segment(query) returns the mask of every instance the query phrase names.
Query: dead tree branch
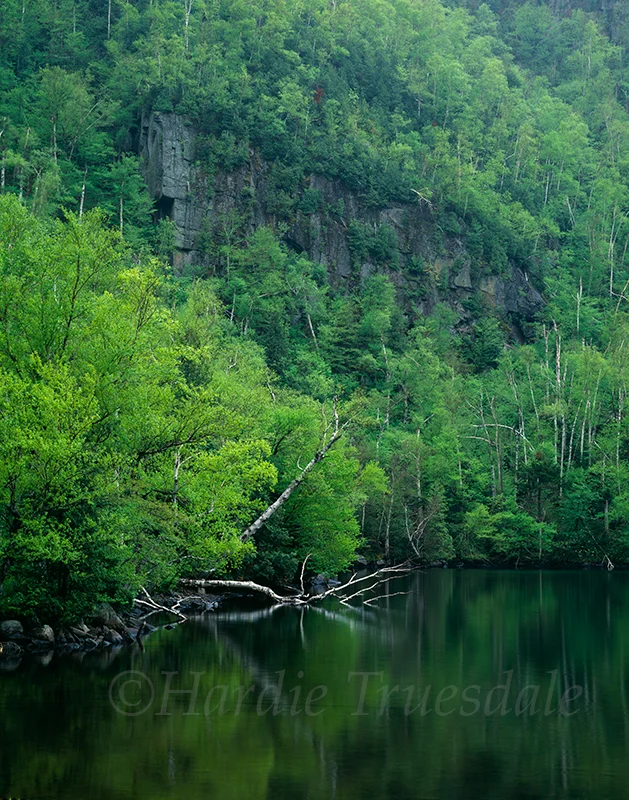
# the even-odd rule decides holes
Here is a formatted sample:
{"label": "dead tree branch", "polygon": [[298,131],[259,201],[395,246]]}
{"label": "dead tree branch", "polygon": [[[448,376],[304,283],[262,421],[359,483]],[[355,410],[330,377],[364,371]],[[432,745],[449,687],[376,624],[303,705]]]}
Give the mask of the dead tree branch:
{"label": "dead tree branch", "polygon": [[136,598],[134,603],[151,609],[148,613],[143,616],[143,620],[156,613],[163,612],[172,614],[178,617],[182,622],[187,620],[187,617],[176,608],[177,604],[173,607],[169,607],[156,603],[143,586],[139,587],[147,599]]}
{"label": "dead tree branch", "polygon": [[[204,588],[213,590],[220,589],[236,590],[259,593],[271,599],[275,605],[284,605],[305,606],[320,602],[328,598],[334,598],[345,605],[349,605],[350,600],[374,591],[378,587],[389,580],[410,574],[415,568],[407,563],[389,567],[385,567],[363,576],[359,577],[354,573],[350,579],[339,586],[332,587],[318,594],[311,594],[304,591],[304,564],[302,568],[300,581],[302,588],[301,592],[293,595],[282,596],[269,587],[250,581],[238,580],[190,579],[183,579],[179,582],[186,587]],[[365,584],[349,595],[344,594],[345,590],[356,587],[361,584]]]}
{"label": "dead tree branch", "polygon": [[282,596],[277,593],[269,587],[258,584],[252,581],[226,580],[194,579],[182,579],[181,584],[188,587],[193,587],[209,589],[233,589],[253,592],[263,594],[271,599],[277,604],[292,604],[299,605],[307,602],[302,595]]}

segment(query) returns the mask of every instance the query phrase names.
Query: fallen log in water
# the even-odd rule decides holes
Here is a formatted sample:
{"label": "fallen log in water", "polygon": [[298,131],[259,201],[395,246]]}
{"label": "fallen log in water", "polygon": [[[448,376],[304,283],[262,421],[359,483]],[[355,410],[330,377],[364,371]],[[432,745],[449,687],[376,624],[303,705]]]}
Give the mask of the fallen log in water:
{"label": "fallen log in water", "polygon": [[[334,598],[343,604],[348,605],[350,600],[359,597],[366,603],[371,604],[377,598],[368,598],[364,596],[389,580],[405,576],[417,568],[408,563],[388,567],[384,567],[374,572],[359,577],[356,573],[346,582],[320,593],[309,593],[304,590],[304,562],[300,577],[301,589],[287,595],[281,595],[269,587],[252,581],[241,580],[197,579],[181,579],[180,584],[188,588],[219,589],[237,590],[252,593],[262,594],[270,599],[277,605],[292,605],[297,606],[310,605],[328,598]],[[348,589],[356,590],[347,594]]]}

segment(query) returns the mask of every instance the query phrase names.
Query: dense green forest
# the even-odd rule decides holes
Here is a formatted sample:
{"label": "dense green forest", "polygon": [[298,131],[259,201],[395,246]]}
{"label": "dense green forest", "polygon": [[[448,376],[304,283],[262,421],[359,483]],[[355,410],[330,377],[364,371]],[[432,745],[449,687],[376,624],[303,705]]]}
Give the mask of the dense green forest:
{"label": "dense green forest", "polygon": [[[99,600],[130,601],[141,585],[167,589],[182,576],[250,576],[279,585],[291,581],[306,555],[311,569],[334,575],[361,554],[370,559],[461,559],[492,563],[629,562],[629,360],[629,172],[629,20],[620,2],[603,13],[594,2],[377,0],[4,0],[0,26],[0,605],[2,612],[74,617]],[[400,289],[398,261],[387,228],[346,220],[357,270],[344,286],[331,281],[325,268],[287,246],[283,237],[296,215],[314,213],[322,198],[306,184],[312,173],[340,182],[373,209],[393,203],[419,204],[437,238],[459,237],[475,277],[505,276],[517,265],[543,295],[544,305],[532,320],[509,318],[477,292],[463,301],[470,323],[463,326],[446,298],[425,315],[418,302],[441,281],[432,264],[417,258],[411,266],[414,290]],[[270,188],[264,204],[274,223],[253,228],[240,219],[204,235],[202,260],[179,273],[171,268],[178,235],[172,220],[158,218],[145,181],[138,143],[142,116],[150,112],[182,114],[197,127],[199,158],[207,175],[245,165],[253,151],[269,166]],[[329,437],[336,413],[344,433],[287,502],[251,540],[240,534],[293,480]]]}

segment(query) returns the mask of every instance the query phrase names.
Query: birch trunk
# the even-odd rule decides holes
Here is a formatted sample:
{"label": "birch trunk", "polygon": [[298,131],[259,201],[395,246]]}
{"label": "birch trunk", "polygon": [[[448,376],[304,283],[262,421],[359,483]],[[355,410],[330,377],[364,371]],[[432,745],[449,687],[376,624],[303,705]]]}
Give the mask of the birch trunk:
{"label": "birch trunk", "polygon": [[327,443],[321,448],[304,468],[301,473],[263,513],[242,533],[240,539],[245,542],[252,538],[266,523],[285,503],[306,478],[310,471],[324,458],[335,443],[342,436],[343,428],[336,430]]}

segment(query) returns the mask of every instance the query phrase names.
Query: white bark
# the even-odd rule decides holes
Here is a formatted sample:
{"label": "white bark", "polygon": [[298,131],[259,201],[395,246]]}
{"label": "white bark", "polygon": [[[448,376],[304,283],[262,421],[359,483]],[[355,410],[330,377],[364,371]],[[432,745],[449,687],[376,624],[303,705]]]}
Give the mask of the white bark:
{"label": "white bark", "polygon": [[334,432],[327,443],[319,450],[311,460],[303,469],[298,477],[294,479],[282,493],[241,535],[240,540],[245,542],[252,538],[264,525],[284,504],[301,484],[316,465],[324,458],[335,443],[342,435],[345,426],[339,427],[338,418],[335,410],[335,418],[336,422]]}
{"label": "white bark", "polygon": [[[355,574],[346,582],[340,586],[331,588],[319,594],[307,594],[303,590],[292,595],[282,596],[269,587],[250,581],[242,580],[186,579],[180,581],[181,585],[192,588],[247,590],[265,595],[278,604],[304,606],[333,596],[346,606],[351,599],[369,592],[386,581],[396,577],[402,577],[410,573],[414,569],[406,564],[382,568],[372,573],[359,577]],[[354,589],[357,585],[369,581],[367,585],[348,595],[343,595],[343,591],[350,588]],[[301,580],[303,586],[303,574]]]}
{"label": "white bark", "polygon": [[254,592],[263,594],[278,603],[287,604],[303,604],[307,601],[299,596],[292,596],[284,597],[279,595],[270,588],[251,581],[225,580],[182,579],[181,584],[185,586],[209,589],[246,589]]}

